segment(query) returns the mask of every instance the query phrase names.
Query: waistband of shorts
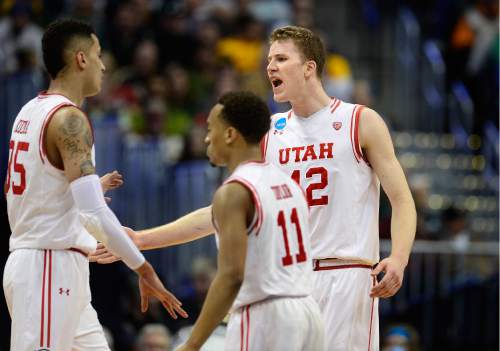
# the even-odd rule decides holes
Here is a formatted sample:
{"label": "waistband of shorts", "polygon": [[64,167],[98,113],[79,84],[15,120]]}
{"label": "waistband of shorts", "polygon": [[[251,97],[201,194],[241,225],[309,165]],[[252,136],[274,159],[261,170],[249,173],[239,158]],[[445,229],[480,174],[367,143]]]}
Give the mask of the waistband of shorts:
{"label": "waistband of shorts", "polygon": [[323,259],[312,259],[313,267],[313,271],[329,270],[344,269],[356,268],[373,269],[377,264],[370,264],[369,262],[361,260],[351,259],[327,258]]}
{"label": "waistband of shorts", "polygon": [[77,248],[72,247],[67,250],[73,251],[79,253],[85,257],[86,259],[88,256],[89,255],[82,250]]}

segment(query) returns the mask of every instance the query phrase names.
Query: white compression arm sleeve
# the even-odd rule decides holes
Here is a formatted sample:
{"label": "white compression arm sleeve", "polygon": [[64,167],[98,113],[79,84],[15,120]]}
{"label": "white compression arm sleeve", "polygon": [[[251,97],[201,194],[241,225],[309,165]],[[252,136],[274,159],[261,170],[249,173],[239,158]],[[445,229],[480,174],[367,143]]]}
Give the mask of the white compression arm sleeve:
{"label": "white compression arm sleeve", "polygon": [[112,253],[122,258],[126,265],[132,269],[136,269],[145,262],[145,258],[130,239],[123,229],[120,223],[105,201],[99,177],[94,174],[79,178],[71,182],[70,186],[75,203],[80,212],[83,223],[87,230],[98,240],[102,241]]}

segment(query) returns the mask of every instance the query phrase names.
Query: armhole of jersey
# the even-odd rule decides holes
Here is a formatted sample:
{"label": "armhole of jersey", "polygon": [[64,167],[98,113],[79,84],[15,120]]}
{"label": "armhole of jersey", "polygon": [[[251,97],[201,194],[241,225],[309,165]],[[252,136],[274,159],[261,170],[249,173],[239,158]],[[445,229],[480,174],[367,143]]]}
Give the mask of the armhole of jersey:
{"label": "armhole of jersey", "polygon": [[74,106],[72,103],[64,102],[57,105],[49,111],[44,120],[42,127],[40,131],[39,140],[39,153],[42,163],[45,164],[45,158],[48,164],[60,171],[64,171],[64,170],[52,164],[46,155],[45,144],[45,140],[47,131],[47,127],[55,113],[63,107]]}
{"label": "armhole of jersey", "polygon": [[94,130],[90,119],[86,113],[82,109],[75,105],[67,102],[64,102],[57,105],[51,110],[49,112],[45,118],[43,125],[40,132],[39,141],[39,153],[42,161],[45,165],[45,158],[49,164],[56,169],[60,171],[64,171],[64,169],[58,167],[52,164],[48,158],[46,154],[45,145],[45,140],[48,126],[52,118],[58,110],[64,107],[70,107],[68,106],[74,107],[81,111],[85,116],[90,126],[92,135],[92,146],[94,143]]}
{"label": "armhole of jersey", "polygon": [[263,220],[263,212],[261,202],[259,198],[256,190],[253,185],[246,180],[242,178],[238,177],[232,177],[227,180],[224,184],[235,182],[240,184],[249,190],[252,194],[254,202],[254,214],[253,219],[249,226],[248,225],[247,231],[248,235],[253,233],[257,236],[260,230]]}
{"label": "armhole of jersey", "polygon": [[359,140],[359,126],[361,113],[365,106],[361,105],[355,105],[352,113],[350,127],[350,138],[353,151],[355,159],[358,163],[362,160],[369,166],[370,166],[368,161],[366,157],[363,153]]}
{"label": "armhole of jersey", "polygon": [[214,228],[216,232],[219,232],[219,229],[217,223],[216,223],[213,211],[213,206],[211,209],[211,221]]}
{"label": "armhole of jersey", "polygon": [[262,160],[264,160],[265,162],[266,158],[267,148],[269,136],[269,132],[267,132],[265,136],[262,139],[260,144]]}

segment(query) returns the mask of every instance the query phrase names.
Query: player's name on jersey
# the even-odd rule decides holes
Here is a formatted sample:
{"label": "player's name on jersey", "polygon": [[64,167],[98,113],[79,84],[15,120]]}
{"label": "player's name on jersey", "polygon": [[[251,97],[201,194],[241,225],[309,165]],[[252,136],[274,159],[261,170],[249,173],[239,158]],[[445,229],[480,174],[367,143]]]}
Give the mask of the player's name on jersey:
{"label": "player's name on jersey", "polygon": [[14,130],[14,133],[22,134],[26,134],[27,133],[30,122],[29,120],[22,120],[22,119],[18,121]]}
{"label": "player's name on jersey", "polygon": [[279,158],[280,164],[286,164],[290,162],[304,162],[312,160],[321,159],[329,159],[333,158],[333,148],[334,142],[328,143],[323,143],[283,148],[279,148]]}

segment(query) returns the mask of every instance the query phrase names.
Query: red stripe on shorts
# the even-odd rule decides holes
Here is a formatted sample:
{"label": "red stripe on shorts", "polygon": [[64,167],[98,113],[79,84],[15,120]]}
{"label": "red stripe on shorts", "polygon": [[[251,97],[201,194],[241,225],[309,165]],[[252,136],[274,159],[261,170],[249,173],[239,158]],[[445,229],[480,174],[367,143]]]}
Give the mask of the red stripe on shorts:
{"label": "red stripe on shorts", "polygon": [[244,328],[244,321],[243,310],[241,313],[240,334],[240,351],[245,351],[243,350]]}
{"label": "red stripe on shorts", "polygon": [[47,250],[44,250],[44,266],[43,270],[42,289],[41,310],[41,320],[40,341],[40,347],[43,347],[44,335],[43,333],[44,329],[44,310],[45,290],[45,286],[46,270],[46,266]]}
{"label": "red stripe on shorts", "polygon": [[250,350],[249,349],[249,342],[250,324],[249,309],[250,305],[246,306],[246,313],[247,327],[246,344],[246,351]]}
{"label": "red stripe on shorts", "polygon": [[[372,298],[371,311],[370,319],[369,332],[369,338],[368,347],[368,351],[370,351],[371,347],[372,326],[373,319],[374,303],[375,298]],[[376,278],[374,275],[372,285],[375,286],[376,282]]]}
{"label": "red stripe on shorts", "polygon": [[50,348],[50,344],[51,318],[51,288],[52,268],[52,250],[49,250],[49,266],[48,295],[48,315],[47,336],[47,348]]}

